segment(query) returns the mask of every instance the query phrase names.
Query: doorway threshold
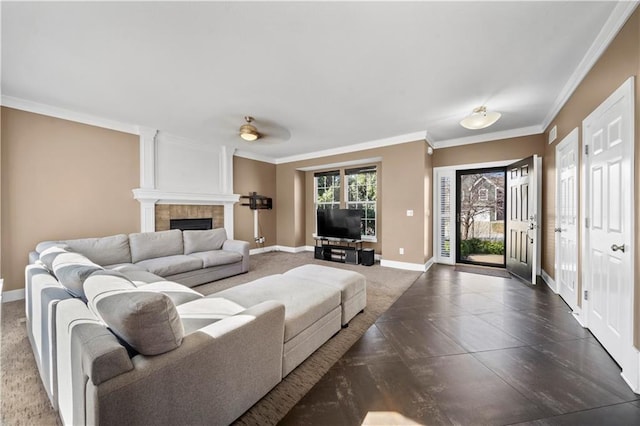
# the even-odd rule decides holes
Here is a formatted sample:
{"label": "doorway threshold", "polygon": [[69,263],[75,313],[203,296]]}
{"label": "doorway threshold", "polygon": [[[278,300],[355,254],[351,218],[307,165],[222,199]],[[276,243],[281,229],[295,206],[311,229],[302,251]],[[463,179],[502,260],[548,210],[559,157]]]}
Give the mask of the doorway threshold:
{"label": "doorway threshold", "polygon": [[479,266],[475,265],[459,264],[459,263],[455,265],[455,270],[459,272],[473,273],[478,274],[491,276],[511,279],[511,275],[505,268],[497,267]]}

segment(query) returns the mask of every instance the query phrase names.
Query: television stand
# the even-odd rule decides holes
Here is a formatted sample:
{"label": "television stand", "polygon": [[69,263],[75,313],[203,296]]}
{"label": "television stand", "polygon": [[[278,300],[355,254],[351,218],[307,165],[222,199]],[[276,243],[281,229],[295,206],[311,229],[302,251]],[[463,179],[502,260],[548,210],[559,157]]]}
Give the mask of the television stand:
{"label": "television stand", "polygon": [[337,262],[353,264],[360,264],[361,262],[362,247],[363,241],[361,240],[355,240],[321,237],[315,237],[315,252],[314,257],[318,259]]}

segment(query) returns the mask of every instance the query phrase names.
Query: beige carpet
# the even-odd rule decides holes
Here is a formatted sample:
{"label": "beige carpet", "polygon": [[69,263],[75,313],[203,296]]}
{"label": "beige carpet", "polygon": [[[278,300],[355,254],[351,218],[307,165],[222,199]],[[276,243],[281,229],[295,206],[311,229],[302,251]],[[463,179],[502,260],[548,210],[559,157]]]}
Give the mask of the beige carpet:
{"label": "beige carpet", "polygon": [[[340,264],[314,260],[312,253],[288,254],[280,251],[251,256],[251,269],[249,273],[194,288],[206,295],[268,275],[284,272],[294,267],[309,263],[314,263],[357,271],[367,276],[367,309],[353,319],[348,328],[344,328],[291,373],[277,386],[237,421],[237,425],[276,424],[311,388],[346,351],[374,322],[418,277],[420,273],[381,267],[377,264],[370,267]],[[0,393],[1,425],[55,425],[60,423],[56,414],[51,407],[41,382],[26,333],[24,321],[24,301],[6,303],[2,306],[1,319]]]}

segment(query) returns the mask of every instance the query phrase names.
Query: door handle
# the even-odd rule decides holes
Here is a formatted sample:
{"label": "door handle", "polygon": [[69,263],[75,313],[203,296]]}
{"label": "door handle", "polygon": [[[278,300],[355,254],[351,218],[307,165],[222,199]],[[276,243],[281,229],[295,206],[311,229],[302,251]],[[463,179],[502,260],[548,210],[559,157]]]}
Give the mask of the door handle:
{"label": "door handle", "polygon": [[620,245],[612,244],[611,249],[611,250],[615,252],[616,251],[622,251],[624,254],[625,250],[625,246],[624,244]]}
{"label": "door handle", "polygon": [[558,227],[556,228],[554,228],[554,232],[558,233],[562,232],[562,228]]}

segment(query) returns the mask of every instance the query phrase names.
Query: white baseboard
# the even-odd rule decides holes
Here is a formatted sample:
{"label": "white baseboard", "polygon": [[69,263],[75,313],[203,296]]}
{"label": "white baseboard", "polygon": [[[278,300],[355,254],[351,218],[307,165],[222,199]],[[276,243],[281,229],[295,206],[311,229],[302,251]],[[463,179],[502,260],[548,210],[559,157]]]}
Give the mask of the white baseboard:
{"label": "white baseboard", "polygon": [[436,258],[432,257],[425,263],[425,268],[424,270],[425,272],[429,270],[435,263],[435,259]]}
{"label": "white baseboard", "polygon": [[382,259],[380,261],[380,266],[415,271],[424,272],[432,266],[434,262],[433,257],[424,264],[394,261]]}
{"label": "white baseboard", "polygon": [[276,251],[281,251],[289,253],[299,253],[307,251],[313,251],[313,247],[312,246],[309,250],[308,247],[310,246],[304,246],[294,247],[276,245]]}
{"label": "white baseboard", "polygon": [[1,297],[2,303],[6,303],[18,300],[21,300],[25,298],[25,290],[23,289],[16,289],[18,290],[14,290],[6,291],[1,293]]}
{"label": "white baseboard", "polygon": [[581,315],[581,309],[580,307],[576,307],[576,309],[571,312],[571,313],[573,317],[583,328],[587,328],[586,324],[583,321]]}
{"label": "white baseboard", "polygon": [[272,245],[274,246],[269,246],[261,248],[251,249],[249,254],[252,255],[263,253],[276,251],[280,251],[290,253],[299,253],[308,251],[312,251],[314,250],[313,246],[307,246],[293,247],[277,245]]}
{"label": "white baseboard", "polygon": [[550,277],[547,272],[543,269],[541,271],[541,276],[543,280],[552,291],[556,294],[560,293],[559,292],[557,285],[553,278]]}
{"label": "white baseboard", "polygon": [[250,249],[250,255],[254,255],[264,253],[275,251],[276,251],[276,246],[269,246],[265,247],[258,248],[252,249]]}

